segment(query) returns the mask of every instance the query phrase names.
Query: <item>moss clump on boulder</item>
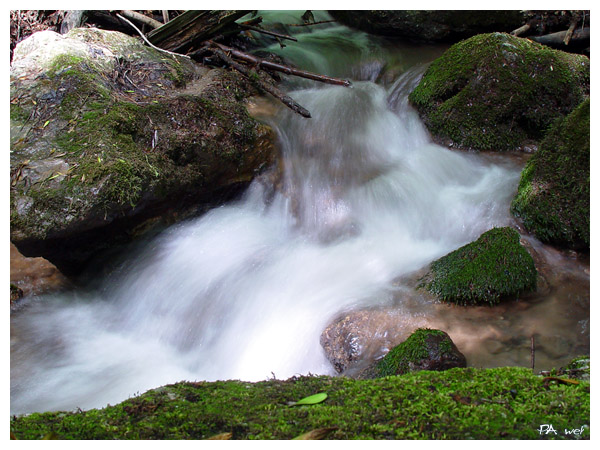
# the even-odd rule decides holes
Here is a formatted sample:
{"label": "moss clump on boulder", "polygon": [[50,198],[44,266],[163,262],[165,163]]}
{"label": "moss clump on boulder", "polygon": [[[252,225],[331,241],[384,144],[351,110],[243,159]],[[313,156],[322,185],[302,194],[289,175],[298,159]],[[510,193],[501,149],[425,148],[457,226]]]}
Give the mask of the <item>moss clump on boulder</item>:
{"label": "moss clump on boulder", "polygon": [[[491,369],[455,368],[443,372],[425,371],[369,380],[355,380],[345,377],[295,377],[288,380],[272,380],[255,383],[236,381],[198,382],[183,382],[155,389],[116,405],[90,411],[37,413],[9,418],[12,437],[20,440],[45,438],[111,440],[122,439],[206,439],[217,436],[234,439],[292,439],[315,429],[328,430],[327,439],[549,439],[590,439],[590,383],[544,385],[542,378],[526,368],[501,368]],[[328,399],[316,405],[289,407],[288,403],[324,391]],[[544,423],[552,423],[558,434],[540,435],[538,429]],[[576,427],[584,432],[577,435],[562,433],[565,428],[570,430]]]}
{"label": "moss clump on boulder", "polygon": [[466,367],[466,358],[456,347],[447,333],[440,330],[421,328],[411,334],[407,340],[390,350],[376,366],[378,376],[400,375],[421,370],[433,370],[440,371],[458,367]]}
{"label": "moss clump on boulder", "polygon": [[578,250],[589,250],[590,242],[590,103],[589,98],[565,118],[557,121],[552,127],[539,149],[527,163],[522,173],[517,195],[512,202],[511,209],[514,215],[522,219],[526,228],[544,242]]}
{"label": "moss clump on boulder", "polygon": [[537,43],[503,33],[478,35],[454,45],[428,67],[420,83],[409,96],[409,100],[416,107],[435,139],[444,144],[466,149],[503,151],[520,149],[537,145],[555,119],[567,115],[589,95],[590,62],[587,57],[554,50]]}
{"label": "moss clump on boulder", "polygon": [[145,224],[163,220],[162,226],[186,218],[232,197],[275,159],[274,131],[250,117],[243,100],[254,92],[246,81],[224,70],[210,70],[187,59],[169,56],[143,45],[139,40],[121,33],[90,28],[73,30],[64,36],[50,31],[36,33],[17,45],[11,69],[11,240],[25,256],[43,256],[68,275],[77,274],[91,257],[101,251],[129,241]]}
{"label": "moss clump on boulder", "polygon": [[519,232],[509,227],[491,229],[483,234],[475,241],[460,248],[433,262],[427,275],[421,279],[419,286],[426,289],[443,301],[461,305],[496,304],[503,298],[517,296],[523,292],[536,289],[537,273],[533,259],[526,249],[520,243]]}

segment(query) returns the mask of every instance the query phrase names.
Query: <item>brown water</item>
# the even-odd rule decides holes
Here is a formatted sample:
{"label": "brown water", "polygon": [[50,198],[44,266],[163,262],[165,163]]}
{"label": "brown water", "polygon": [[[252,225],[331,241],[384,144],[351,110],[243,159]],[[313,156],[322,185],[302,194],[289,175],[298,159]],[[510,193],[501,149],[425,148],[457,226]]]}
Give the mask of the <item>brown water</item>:
{"label": "brown water", "polygon": [[536,263],[541,276],[539,291],[514,301],[507,301],[495,307],[461,307],[429,302],[423,299],[415,301],[415,306],[428,317],[427,322],[430,327],[439,328],[447,332],[467,358],[470,367],[532,366],[532,336],[533,340],[533,357],[535,371],[547,370],[567,364],[573,357],[590,353],[590,293],[589,262],[536,242],[532,245],[537,254]]}

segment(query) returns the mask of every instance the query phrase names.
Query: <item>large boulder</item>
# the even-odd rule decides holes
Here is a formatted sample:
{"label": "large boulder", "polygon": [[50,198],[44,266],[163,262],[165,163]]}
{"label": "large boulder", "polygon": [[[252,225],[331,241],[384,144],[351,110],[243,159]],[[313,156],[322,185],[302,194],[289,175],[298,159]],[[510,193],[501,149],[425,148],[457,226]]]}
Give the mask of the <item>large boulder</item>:
{"label": "large boulder", "polygon": [[537,272],[532,256],[520,242],[520,236],[517,231],[509,227],[502,228],[494,228],[484,233],[476,240],[454,251],[431,263],[429,271],[420,281],[420,287],[435,295],[441,301],[463,305],[496,304],[507,298],[515,298],[522,293],[536,290]]}
{"label": "large boulder", "polygon": [[589,95],[590,71],[589,58],[552,49],[537,43],[503,33],[478,35],[454,45],[430,65],[419,84],[409,96],[410,103],[415,106],[436,141],[442,144],[465,149],[486,150],[520,150],[535,149],[554,120],[567,115]]}
{"label": "large boulder", "polygon": [[25,256],[44,256],[66,274],[77,273],[91,256],[120,242],[126,242],[159,218],[174,221],[230,198],[248,184],[259,171],[271,164],[275,157],[274,132],[248,115],[244,100],[249,94],[249,84],[227,71],[205,68],[186,58],[169,55],[146,46],[138,39],[116,32],[90,28],[72,30],[64,36],[51,31],[37,32],[16,46],[11,67],[11,220],[11,240]]}
{"label": "large boulder", "polygon": [[369,33],[415,41],[436,42],[454,42],[481,33],[500,31],[511,31],[521,26],[524,20],[524,12],[516,10],[502,10],[498,11],[484,10],[370,10],[351,11],[334,10],[329,13],[338,21],[346,25]]}
{"label": "large boulder", "polygon": [[589,251],[590,241],[590,103],[589,98],[565,118],[554,124],[538,150],[528,161],[522,173],[517,195],[511,205],[512,212],[523,220],[524,226],[544,242],[576,250]]}

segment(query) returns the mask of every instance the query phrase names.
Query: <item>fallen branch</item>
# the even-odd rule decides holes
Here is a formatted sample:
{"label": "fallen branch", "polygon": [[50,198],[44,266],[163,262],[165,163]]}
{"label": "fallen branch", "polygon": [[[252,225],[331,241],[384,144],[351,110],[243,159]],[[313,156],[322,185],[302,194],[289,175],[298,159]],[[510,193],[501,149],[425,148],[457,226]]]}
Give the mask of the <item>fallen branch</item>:
{"label": "fallen branch", "polygon": [[568,29],[565,37],[563,41],[564,45],[568,45],[571,39],[576,26],[580,18],[579,14],[575,14],[571,21],[570,25]]}
{"label": "fallen branch", "polygon": [[[564,41],[567,35],[568,31],[563,31],[561,32],[553,33],[541,36],[531,36],[527,38],[547,46],[556,47],[564,47],[565,45]],[[575,30],[572,35],[569,41],[571,43],[584,43],[589,42],[590,38],[590,27],[579,30]]]}
{"label": "fallen branch", "polygon": [[261,89],[272,95],[295,112],[307,118],[311,117],[310,112],[296,102],[290,97],[284,94],[275,87],[262,82],[258,78],[258,74],[245,66],[235,61],[230,57],[224,51],[217,47],[218,44],[214,44],[214,47],[210,49],[224,62],[247,77],[247,78]]}
{"label": "fallen branch", "polygon": [[532,26],[528,23],[512,31],[510,34],[518,37],[526,33],[531,27]]}
{"label": "fallen branch", "polygon": [[259,58],[254,56],[212,41],[208,42],[213,48],[217,48],[228,53],[232,57],[249,63],[257,67],[261,67],[265,69],[273,70],[292,75],[330,84],[346,86],[346,87],[351,86],[351,81],[317,74],[293,68]]}
{"label": "fallen branch", "polygon": [[129,10],[121,10],[121,14],[126,17],[130,19],[147,25],[154,29],[164,25],[158,21],[144,15],[135,11]]}
{"label": "fallen branch", "polygon": [[116,14],[117,17],[127,23],[136,30],[147,44],[153,48],[161,52],[176,56],[184,57],[189,59],[190,57],[186,55],[176,53],[157,47],[151,43],[139,29],[130,21],[122,16],[118,14]]}
{"label": "fallen branch", "polygon": [[224,33],[231,29],[239,30],[235,21],[246,15],[250,11],[243,11],[235,10],[231,11],[223,10],[214,11],[192,10],[188,10],[160,27],[149,32],[147,36],[150,41],[155,45],[173,52],[184,53],[189,53],[202,46],[203,42],[213,39],[216,35]]}
{"label": "fallen branch", "polygon": [[312,22],[308,23],[296,24],[287,24],[286,26],[294,27],[309,26],[336,22],[336,20],[323,20],[325,21]]}
{"label": "fallen branch", "polygon": [[532,335],[531,338],[531,367],[532,371],[534,370],[535,362],[535,344],[534,335]]}
{"label": "fallen branch", "polygon": [[282,34],[270,31],[257,27],[250,25],[244,24],[240,24],[238,25],[242,28],[247,29],[268,35],[279,38],[284,39],[292,40],[297,42],[297,38],[296,38],[292,36]]}

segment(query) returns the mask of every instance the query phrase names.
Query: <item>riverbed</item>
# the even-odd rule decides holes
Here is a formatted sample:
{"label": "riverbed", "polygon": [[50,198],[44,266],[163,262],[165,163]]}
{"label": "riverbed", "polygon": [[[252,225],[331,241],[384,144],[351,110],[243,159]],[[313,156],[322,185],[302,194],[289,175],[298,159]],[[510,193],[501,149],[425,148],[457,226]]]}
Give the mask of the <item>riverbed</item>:
{"label": "riverbed", "polygon": [[[422,325],[446,330],[473,367],[531,366],[531,336],[535,341],[535,370],[548,370],[589,351],[589,259],[545,246],[520,229],[543,268],[539,292],[493,307],[459,307],[442,304],[417,293],[402,279],[495,226],[520,226],[508,211],[526,156],[459,152],[435,144],[407,99],[429,62],[444,52],[445,46],[418,46],[388,42],[335,24],[325,24],[297,34],[298,42],[266,46],[304,69],[352,80],[352,87],[330,86],[306,80],[285,80],[284,89],[312,114],[310,120],[265,100],[253,112],[277,131],[281,159],[278,173],[255,181],[241,198],[171,228],[131,250],[109,274],[77,291],[28,299],[24,307],[11,314],[11,414],[51,410],[89,409],[113,404],[151,388],[183,380],[238,379],[252,381],[306,374],[336,374],[318,341],[324,328],[343,313],[371,308],[384,311],[390,323],[382,344],[364,352],[364,359],[378,358],[384,346]],[[266,19],[284,21],[288,13],[265,15]],[[326,12],[314,18],[325,21]]]}

